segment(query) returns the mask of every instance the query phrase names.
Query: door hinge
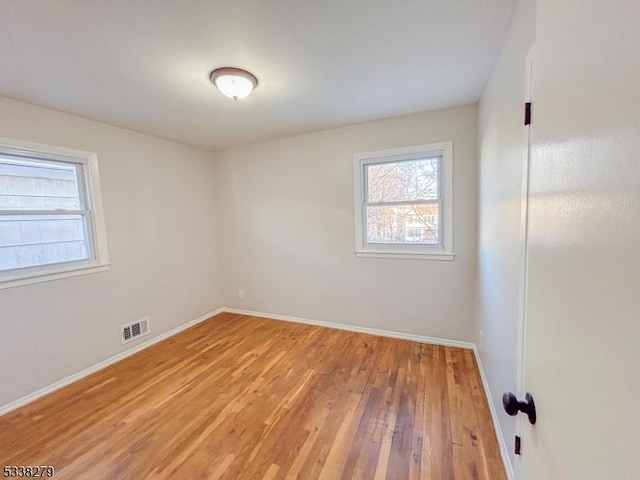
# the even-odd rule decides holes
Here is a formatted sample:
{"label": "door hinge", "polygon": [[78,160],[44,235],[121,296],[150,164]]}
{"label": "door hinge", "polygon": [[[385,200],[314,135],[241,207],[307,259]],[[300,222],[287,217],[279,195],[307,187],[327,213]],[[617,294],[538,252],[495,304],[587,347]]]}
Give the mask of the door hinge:
{"label": "door hinge", "polygon": [[530,102],[526,102],[525,105],[525,118],[524,116],[525,126],[532,124],[531,123],[531,116],[532,112],[531,111],[532,103]]}
{"label": "door hinge", "polygon": [[521,437],[519,436],[515,436],[515,445],[514,452],[516,455],[520,455],[521,453]]}

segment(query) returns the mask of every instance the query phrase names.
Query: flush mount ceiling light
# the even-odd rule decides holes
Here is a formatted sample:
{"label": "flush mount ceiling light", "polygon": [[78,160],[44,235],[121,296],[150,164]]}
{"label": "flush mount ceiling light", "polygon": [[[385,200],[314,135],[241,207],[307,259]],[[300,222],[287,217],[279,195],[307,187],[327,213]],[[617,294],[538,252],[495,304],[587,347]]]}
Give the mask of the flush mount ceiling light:
{"label": "flush mount ceiling light", "polygon": [[211,82],[226,96],[235,100],[241,99],[247,97],[253,90],[257,86],[258,82],[257,78],[249,72],[241,69],[230,67],[222,67],[211,72],[210,77]]}

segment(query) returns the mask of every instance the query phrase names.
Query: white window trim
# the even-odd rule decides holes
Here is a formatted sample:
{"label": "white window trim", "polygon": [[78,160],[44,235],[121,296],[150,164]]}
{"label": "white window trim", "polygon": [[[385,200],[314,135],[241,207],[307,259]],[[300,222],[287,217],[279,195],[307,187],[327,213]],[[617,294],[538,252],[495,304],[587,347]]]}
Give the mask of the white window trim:
{"label": "white window trim", "polygon": [[[453,141],[442,142],[389,149],[355,154],[353,158],[354,176],[355,255],[359,257],[374,258],[412,259],[427,260],[454,260],[455,256],[453,240]],[[429,157],[442,156],[442,163],[439,168],[441,196],[442,200],[441,228],[440,232],[441,238],[440,245],[368,244],[365,240],[364,212],[365,200],[364,196],[366,191],[365,184],[364,166],[369,164],[407,160]]]}
{"label": "white window trim", "polygon": [[109,270],[110,266],[100,184],[97,154],[90,152],[0,137],[0,153],[42,157],[53,160],[58,160],[82,164],[88,192],[86,192],[92,219],[91,225],[92,229],[93,258],[87,261],[72,262],[28,268],[0,273],[0,289],[4,289],[19,286]]}

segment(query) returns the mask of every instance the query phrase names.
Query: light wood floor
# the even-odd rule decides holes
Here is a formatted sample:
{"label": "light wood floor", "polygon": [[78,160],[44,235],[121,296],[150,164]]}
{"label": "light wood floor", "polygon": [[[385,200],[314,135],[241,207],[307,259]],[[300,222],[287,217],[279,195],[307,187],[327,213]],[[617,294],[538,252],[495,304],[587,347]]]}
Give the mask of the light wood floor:
{"label": "light wood floor", "polygon": [[56,469],[55,479],[243,479],[430,479],[435,480],[506,479],[488,408],[471,351],[224,313],[16,411],[0,418],[0,465],[53,465]]}

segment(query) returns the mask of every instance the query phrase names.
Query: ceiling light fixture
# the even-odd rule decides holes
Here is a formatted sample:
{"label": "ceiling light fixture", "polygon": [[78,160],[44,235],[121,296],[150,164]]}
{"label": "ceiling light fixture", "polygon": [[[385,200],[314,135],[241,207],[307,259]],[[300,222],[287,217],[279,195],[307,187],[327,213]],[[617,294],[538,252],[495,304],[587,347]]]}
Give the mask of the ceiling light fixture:
{"label": "ceiling light fixture", "polygon": [[222,67],[211,72],[210,77],[211,82],[226,96],[235,100],[246,98],[253,90],[257,86],[258,82],[257,78],[249,72],[244,70],[232,67]]}

